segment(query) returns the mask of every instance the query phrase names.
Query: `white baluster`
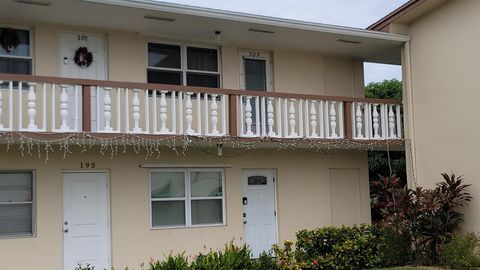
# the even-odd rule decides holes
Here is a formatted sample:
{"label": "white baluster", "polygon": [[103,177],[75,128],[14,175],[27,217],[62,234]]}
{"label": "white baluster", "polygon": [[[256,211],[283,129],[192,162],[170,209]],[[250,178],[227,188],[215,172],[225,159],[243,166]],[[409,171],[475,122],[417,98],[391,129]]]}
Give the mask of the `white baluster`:
{"label": "white baluster", "polygon": [[290,135],[289,133],[289,135],[293,137],[296,136],[297,136],[297,134],[295,130],[296,126],[296,112],[295,105],[296,99],[291,98],[290,100],[289,113]]}
{"label": "white baluster", "polygon": [[272,137],[276,135],[274,131],[274,109],[273,104],[274,98],[272,97],[268,97],[267,100],[267,114],[268,132],[268,136]]}
{"label": "white baluster", "polygon": [[317,115],[316,104],[316,100],[311,100],[310,103],[310,122],[311,132],[310,136],[313,137],[318,137],[317,130]]}
{"label": "white baluster", "polygon": [[211,100],[212,98],[211,105],[211,115],[212,131],[212,135],[217,135],[219,134],[218,127],[218,115],[217,94],[211,94]]}
{"label": "white baluster", "polygon": [[60,111],[61,123],[60,130],[62,131],[66,131],[70,130],[69,126],[68,125],[68,117],[69,113],[68,108],[68,97],[67,93],[68,85],[61,85],[60,104]]}
{"label": "white baluster", "polygon": [[[163,133],[168,133],[169,131],[169,129],[167,127],[167,116],[168,118],[167,111],[167,106],[166,93],[169,91],[163,90],[159,92],[161,92],[160,99],[160,132]],[[173,95],[172,98],[174,98]]]}
{"label": "white baluster", "polygon": [[363,116],[361,108],[362,104],[360,103],[356,103],[356,110],[355,114],[356,118],[356,127],[357,131],[356,136],[358,138],[362,138],[364,137],[362,133],[363,131],[362,127],[363,129],[362,116]]}
{"label": "white baluster", "polygon": [[336,120],[337,120],[336,114],[336,110],[335,106],[336,102],[335,101],[331,101],[330,104],[329,117],[330,115],[329,121],[330,119],[330,129],[331,133],[330,137],[333,138],[337,138],[338,136],[336,132],[336,128],[337,124]]}
{"label": "white baluster", "polygon": [[245,113],[245,117],[246,129],[246,135],[251,136],[253,135],[252,128],[252,109],[251,102],[252,96],[246,96]]}
{"label": "white baluster", "polygon": [[111,102],[111,95],[110,95],[112,88],[110,87],[105,87],[104,90],[105,94],[104,95],[104,119],[105,123],[104,127],[104,131],[113,131],[113,129],[111,126],[111,118],[112,116],[111,111],[112,107]]}
{"label": "white baluster", "polygon": [[380,138],[379,129],[379,114],[377,108],[378,104],[373,104],[373,114],[372,112],[373,130],[374,134],[373,135],[374,138]]}
{"label": "white baluster", "polygon": [[29,120],[28,129],[31,130],[35,130],[37,129],[37,125],[35,125],[36,109],[36,102],[35,83],[28,83],[29,87],[29,90],[27,98],[28,100],[28,114]]}
{"label": "white baluster", "polygon": [[[4,127],[1,121],[2,119],[2,92],[0,88],[0,129],[3,129]],[[0,81],[0,85],[3,84],[3,81]],[[0,87],[1,89],[1,85]]]}
{"label": "white baluster", "polygon": [[190,92],[187,92],[186,95],[186,102],[185,106],[186,118],[186,125],[187,125],[186,129],[186,133],[192,135],[190,134],[194,134],[194,130],[192,128],[192,122],[193,118],[192,113],[192,106],[191,95],[194,93]]}
{"label": "white baluster", "polygon": [[389,137],[392,138],[396,138],[395,127],[395,115],[393,111],[393,105],[388,105],[389,110],[388,115],[388,119],[389,133]]}
{"label": "white baluster", "polygon": [[134,89],[133,91],[132,108],[134,124],[133,132],[142,132],[142,130],[139,125],[140,125],[140,105],[139,94],[138,96],[139,91],[138,89]]}

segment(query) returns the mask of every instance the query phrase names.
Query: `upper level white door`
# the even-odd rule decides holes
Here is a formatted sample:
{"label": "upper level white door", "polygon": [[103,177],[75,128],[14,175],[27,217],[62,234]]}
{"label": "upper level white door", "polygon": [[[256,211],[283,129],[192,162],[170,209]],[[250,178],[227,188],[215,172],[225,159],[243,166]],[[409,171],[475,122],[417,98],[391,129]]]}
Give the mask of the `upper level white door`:
{"label": "upper level white door", "polygon": [[[104,80],[107,78],[106,59],[106,39],[104,35],[88,33],[72,32],[60,33],[60,39],[61,49],[60,56],[61,76],[68,78],[99,80]],[[69,98],[68,106],[69,110],[69,127],[73,127],[76,120],[80,122],[82,121],[81,112],[77,119],[74,113],[75,103],[73,87],[67,90]],[[92,61],[90,65],[86,66],[81,66],[75,62],[75,53],[84,46],[92,55]],[[91,91],[91,110],[92,130],[95,131],[97,126],[97,104],[96,91]],[[79,90],[78,105],[81,106],[81,100],[82,96]],[[103,101],[103,92],[100,92],[100,96],[99,100]],[[100,117],[104,116],[100,113]]]}
{"label": "upper level white door", "polygon": [[64,242],[64,270],[74,270],[78,264],[90,264],[99,270],[110,269],[109,249],[110,251],[109,235],[108,190],[106,173],[63,173],[63,180]]}
{"label": "upper level white door", "polygon": [[271,249],[272,245],[277,243],[277,229],[275,199],[274,170],[246,170],[243,172],[244,192],[243,202],[244,210],[244,235],[245,243],[252,249],[252,258],[258,258],[263,251],[267,251]]}

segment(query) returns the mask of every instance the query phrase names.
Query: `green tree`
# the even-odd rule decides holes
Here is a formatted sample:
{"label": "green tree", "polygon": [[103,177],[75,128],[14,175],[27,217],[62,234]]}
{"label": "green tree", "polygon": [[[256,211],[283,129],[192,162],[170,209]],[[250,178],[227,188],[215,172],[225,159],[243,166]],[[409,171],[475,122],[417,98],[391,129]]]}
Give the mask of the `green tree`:
{"label": "green tree", "polygon": [[365,88],[365,94],[366,98],[389,99],[393,99],[402,100],[402,82],[396,79],[392,79],[390,80],[385,80],[382,82],[373,82],[368,84]]}

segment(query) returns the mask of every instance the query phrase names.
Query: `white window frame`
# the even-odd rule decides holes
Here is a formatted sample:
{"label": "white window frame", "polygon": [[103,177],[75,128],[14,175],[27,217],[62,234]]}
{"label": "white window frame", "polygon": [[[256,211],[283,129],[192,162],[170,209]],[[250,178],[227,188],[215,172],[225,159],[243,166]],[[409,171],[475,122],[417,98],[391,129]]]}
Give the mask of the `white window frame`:
{"label": "white window frame", "polygon": [[[168,71],[179,72],[182,74],[182,85],[187,87],[187,73],[205,74],[218,75],[219,81],[219,87],[217,88],[222,88],[223,81],[221,71],[222,70],[221,63],[221,52],[220,47],[216,46],[177,42],[166,41],[152,40],[148,40],[146,44],[146,72],[146,82],[148,79],[148,70]],[[180,69],[172,68],[156,67],[150,66],[148,60],[149,52],[148,48],[150,43],[154,44],[180,46]],[[188,69],[187,54],[187,48],[189,47],[198,48],[213,49],[217,51],[217,71],[212,71],[192,70]]]}
{"label": "white window frame", "polygon": [[239,53],[240,77],[240,84],[241,90],[246,90],[245,79],[245,68],[244,59],[262,60],[266,60],[266,78],[267,82],[266,89],[267,92],[273,91],[273,77],[272,72],[273,68],[272,57],[270,52],[261,51],[255,50],[240,50]]}
{"label": "white window frame", "polygon": [[19,238],[36,237],[36,181],[36,171],[34,170],[25,170],[21,169],[23,170],[0,170],[0,174],[17,173],[31,173],[32,175],[32,198],[31,202],[26,201],[24,202],[0,202],[0,205],[10,205],[15,204],[13,205],[26,204],[31,204],[32,206],[32,224],[31,233],[19,234],[10,234],[0,235],[0,239],[11,238]]}
{"label": "white window frame", "polygon": [[[154,230],[157,229],[192,228],[226,226],[225,180],[225,170],[222,168],[168,168],[164,169],[149,169],[149,193],[150,223],[150,229]],[[152,176],[151,178],[153,172],[183,172],[185,176],[185,197],[163,198],[152,198]],[[185,202],[185,225],[177,225],[155,226],[153,224],[153,220],[152,203],[155,201],[183,201]],[[193,172],[220,172],[222,179],[222,196],[208,197],[191,197],[191,184],[190,173]],[[191,218],[191,205],[192,201],[205,200],[219,200],[222,199],[222,222],[220,223],[207,224],[193,225]]]}
{"label": "white window frame", "polygon": [[5,59],[19,59],[30,60],[31,64],[31,75],[35,75],[34,51],[34,47],[35,43],[34,38],[33,28],[28,26],[2,24],[1,24],[0,23],[0,28],[9,28],[17,30],[24,30],[29,32],[29,42],[30,40],[29,49],[29,55],[28,57],[24,56],[6,55],[0,54],[0,58]]}

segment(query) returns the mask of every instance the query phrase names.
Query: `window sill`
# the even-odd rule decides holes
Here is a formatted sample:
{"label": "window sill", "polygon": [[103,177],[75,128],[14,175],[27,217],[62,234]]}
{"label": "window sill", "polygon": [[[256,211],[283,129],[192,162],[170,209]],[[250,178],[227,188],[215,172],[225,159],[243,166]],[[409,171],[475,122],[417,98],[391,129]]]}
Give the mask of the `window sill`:
{"label": "window sill", "polygon": [[35,238],[38,236],[35,234],[17,234],[13,235],[0,235],[0,242],[1,240],[18,239],[24,239],[31,238]]}
{"label": "window sill", "polygon": [[151,232],[152,231],[161,230],[168,230],[187,229],[206,228],[226,227],[228,225],[224,224],[203,224],[205,225],[200,225],[182,226],[170,226],[154,227],[150,227]]}

